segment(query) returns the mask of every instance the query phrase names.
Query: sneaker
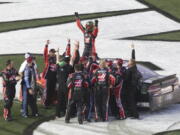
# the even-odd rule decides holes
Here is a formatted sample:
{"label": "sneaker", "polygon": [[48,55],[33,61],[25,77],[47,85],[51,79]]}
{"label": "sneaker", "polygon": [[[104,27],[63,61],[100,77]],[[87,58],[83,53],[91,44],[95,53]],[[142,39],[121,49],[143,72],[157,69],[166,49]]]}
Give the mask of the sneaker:
{"label": "sneaker", "polygon": [[59,119],[61,117],[59,116],[55,116],[55,119]]}
{"label": "sneaker", "polygon": [[95,122],[101,122],[102,120],[98,118],[99,119],[95,119]]}
{"label": "sneaker", "polygon": [[79,121],[79,124],[82,125],[83,123],[83,121]]}
{"label": "sneaker", "polygon": [[125,117],[120,117],[119,121],[120,120],[125,120],[127,118]]}
{"label": "sneaker", "polygon": [[104,118],[101,120],[104,122],[107,120]]}
{"label": "sneaker", "polygon": [[97,119],[95,119],[95,122],[99,122],[99,120]]}
{"label": "sneaker", "polygon": [[37,113],[35,114],[34,114],[31,116],[38,117],[39,117],[39,114]]}
{"label": "sneaker", "polygon": [[65,123],[70,123],[70,121],[69,120],[65,120]]}
{"label": "sneaker", "polygon": [[11,119],[13,118],[9,117],[4,119],[6,120],[4,121],[8,121],[8,122],[13,120]]}
{"label": "sneaker", "polygon": [[91,122],[91,119],[87,119],[87,122]]}
{"label": "sneaker", "polygon": [[22,117],[27,118],[29,117],[25,114],[22,114]]}

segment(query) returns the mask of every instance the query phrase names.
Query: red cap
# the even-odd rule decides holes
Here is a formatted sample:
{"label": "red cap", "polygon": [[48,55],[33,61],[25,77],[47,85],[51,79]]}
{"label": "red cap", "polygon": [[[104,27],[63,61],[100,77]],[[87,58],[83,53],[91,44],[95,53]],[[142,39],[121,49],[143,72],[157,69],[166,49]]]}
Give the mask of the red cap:
{"label": "red cap", "polygon": [[116,59],[113,63],[120,65],[124,64],[123,63],[123,61],[120,57],[119,59]]}

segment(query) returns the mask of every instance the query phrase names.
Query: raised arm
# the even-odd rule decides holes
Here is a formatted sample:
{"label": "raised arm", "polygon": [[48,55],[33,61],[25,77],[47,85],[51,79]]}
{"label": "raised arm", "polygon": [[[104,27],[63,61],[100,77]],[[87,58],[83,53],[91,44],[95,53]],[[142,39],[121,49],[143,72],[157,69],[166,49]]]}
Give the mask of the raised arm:
{"label": "raised arm", "polygon": [[78,63],[79,63],[80,58],[79,49],[79,41],[76,41],[74,45],[75,45],[74,52],[73,50],[73,55],[72,55],[70,64],[73,66]]}
{"label": "raised arm", "polygon": [[44,50],[44,63],[47,64],[48,64],[48,46],[50,42],[51,41],[47,40]]}
{"label": "raised arm", "polygon": [[59,47],[56,52],[56,63],[58,64],[60,60],[59,59]]}
{"label": "raised arm", "polygon": [[93,34],[94,38],[96,38],[98,33],[98,20],[95,20],[95,27],[92,34]]}
{"label": "raised arm", "polygon": [[71,55],[71,48],[70,39],[66,40],[68,41],[65,53],[65,57],[66,56],[70,57]]}
{"label": "raised arm", "polygon": [[135,54],[134,44],[131,45],[132,51],[131,58],[135,60],[136,59]]}
{"label": "raised arm", "polygon": [[85,29],[81,23],[81,20],[80,20],[78,12],[75,12],[76,22],[77,25],[80,30],[84,33],[85,33]]}

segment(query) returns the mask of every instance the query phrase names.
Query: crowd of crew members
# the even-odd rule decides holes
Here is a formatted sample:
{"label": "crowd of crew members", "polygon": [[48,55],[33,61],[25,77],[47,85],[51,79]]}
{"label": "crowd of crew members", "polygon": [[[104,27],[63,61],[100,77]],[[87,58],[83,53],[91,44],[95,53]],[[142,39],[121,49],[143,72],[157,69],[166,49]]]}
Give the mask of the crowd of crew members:
{"label": "crowd of crew members", "polygon": [[132,58],[128,62],[127,66],[123,66],[124,60],[119,58],[115,59],[100,59],[95,52],[90,57],[84,56],[80,57],[79,52],[79,42],[75,42],[75,47],[72,57],[70,50],[70,40],[68,40],[67,47],[63,55],[59,55],[59,50],[52,49],[48,50],[49,42],[48,40],[44,49],[44,57],[45,67],[41,76],[37,69],[37,65],[35,59],[32,54],[28,53],[25,54],[25,61],[21,65],[19,72],[13,67],[13,61],[9,59],[6,63],[6,68],[2,71],[4,100],[4,118],[8,121],[12,120],[11,109],[15,95],[17,82],[21,79],[21,85],[22,109],[21,113],[23,117],[27,118],[30,114],[28,110],[28,105],[31,109],[31,115],[35,117],[39,116],[37,105],[37,80],[45,79],[46,82],[43,97],[43,104],[46,109],[55,104],[55,115],[57,118],[65,116],[65,122],[69,123],[71,117],[77,115],[79,124],[82,124],[84,120],[91,122],[94,118],[94,121],[108,121],[108,116],[111,115],[118,119],[124,120],[128,117],[139,119],[136,103],[137,83],[136,75],[137,69],[135,59],[135,53],[134,46],[132,46]]}

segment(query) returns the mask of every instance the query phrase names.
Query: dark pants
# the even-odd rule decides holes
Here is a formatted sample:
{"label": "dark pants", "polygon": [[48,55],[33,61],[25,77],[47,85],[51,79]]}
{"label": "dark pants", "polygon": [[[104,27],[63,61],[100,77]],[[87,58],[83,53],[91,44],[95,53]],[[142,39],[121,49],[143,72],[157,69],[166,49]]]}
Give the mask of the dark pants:
{"label": "dark pants", "polygon": [[136,99],[137,94],[136,89],[132,87],[130,88],[128,88],[127,91],[127,109],[129,116],[133,117],[138,118],[139,116],[137,108],[137,99],[136,101],[137,97]]}
{"label": "dark pants", "polygon": [[94,91],[93,93],[94,89],[93,87],[89,92],[89,95],[88,100],[89,98],[88,107],[88,114],[87,119],[89,119],[90,121],[92,114],[92,113],[94,106]]}
{"label": "dark pants", "polygon": [[125,114],[128,114],[128,98],[127,100],[128,95],[127,88],[126,84],[123,84],[123,86],[122,90],[121,95],[120,95],[122,100],[122,104],[124,108],[125,112]]}
{"label": "dark pants", "polygon": [[6,91],[6,97],[4,97],[4,111],[3,109],[4,114],[3,115],[5,119],[10,118],[11,118],[11,109],[13,104],[13,100],[15,96],[15,85],[12,85],[10,86],[2,88]]}
{"label": "dark pants", "polygon": [[23,99],[22,106],[23,110],[22,114],[23,116],[27,116],[28,114],[28,104],[30,106],[32,113],[32,115],[34,115],[38,113],[38,111],[36,101],[36,96],[34,95],[30,95],[26,86],[27,85],[23,85]]}
{"label": "dark pants", "polygon": [[116,103],[115,95],[114,94],[114,90],[112,89],[110,89],[110,96],[109,103],[110,111],[112,116],[117,116],[118,114],[118,109]]}
{"label": "dark pants", "polygon": [[83,122],[83,111],[82,113],[83,109],[83,104],[82,100],[74,100],[72,99],[68,101],[67,109],[66,112],[65,121],[69,121],[71,116],[71,111],[74,104],[76,104],[77,112],[78,121],[81,125]]}
{"label": "dark pants", "polygon": [[91,45],[88,44],[87,46],[85,43],[85,49],[84,47],[83,55],[81,56],[85,57],[84,56],[88,57],[91,56],[92,51],[92,47],[88,47]]}
{"label": "dark pants", "polygon": [[109,99],[109,95],[110,91],[109,93],[109,88],[98,87],[95,91],[94,94],[95,94],[94,97],[95,113],[95,120],[99,120],[102,119],[103,121],[107,121],[108,119],[108,111]]}
{"label": "dark pants", "polygon": [[56,79],[46,79],[46,85],[45,96],[45,100],[44,104],[45,106],[49,106],[49,105],[53,104],[54,99],[55,101],[56,95],[55,91],[56,85]]}
{"label": "dark pants", "polygon": [[67,103],[67,90],[63,90],[59,89],[57,92],[57,97],[56,112],[56,116],[61,117],[61,111],[64,115],[65,114]]}

